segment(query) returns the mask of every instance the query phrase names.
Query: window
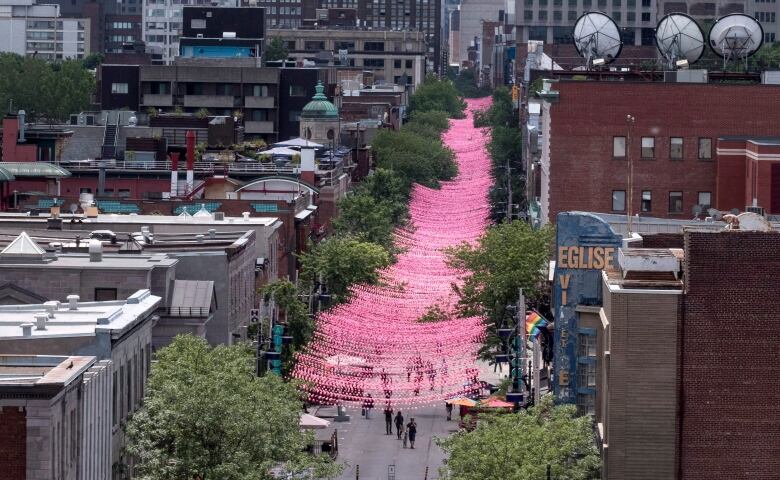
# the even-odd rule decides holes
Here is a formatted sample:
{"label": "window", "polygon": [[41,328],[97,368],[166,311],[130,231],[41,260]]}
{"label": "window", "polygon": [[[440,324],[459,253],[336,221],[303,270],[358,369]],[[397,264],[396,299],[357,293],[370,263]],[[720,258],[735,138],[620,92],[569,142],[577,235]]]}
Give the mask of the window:
{"label": "window", "polygon": [[[529,40],[546,41],[547,35],[547,27],[536,27],[532,26],[528,28],[529,36]],[[540,10],[540,20],[542,20],[541,15],[543,12],[546,20],[546,12]]]}
{"label": "window", "polygon": [[650,13],[648,12],[643,12],[641,15],[641,20],[644,22],[649,22],[650,20]]}
{"label": "window", "polygon": [[576,21],[578,17],[577,11],[573,10],[569,10],[567,16],[568,20],[571,22],[576,22]]}
{"label": "window", "polygon": [[595,414],[594,403],[594,394],[578,393],[577,396],[577,410],[579,415],[591,415]]}
{"label": "window", "polygon": [[112,404],[113,408],[112,419],[112,425],[117,425],[118,421],[118,372],[114,370],[113,375],[113,394],[112,399],[113,397]]}
{"label": "window", "polygon": [[589,9],[592,5],[592,0],[583,0],[583,8],[585,9]]}
{"label": "window", "polygon": [[380,51],[380,52],[385,50],[384,46],[385,48],[384,42],[365,42],[364,45],[364,50],[367,51]]}
{"label": "window", "polygon": [[532,21],[533,19],[533,11],[531,10],[525,10],[524,13],[524,20],[528,21]]}
{"label": "window", "polygon": [[612,211],[620,212],[625,211],[626,205],[626,192],[623,190],[612,190]]}
{"label": "window", "polygon": [[323,41],[305,41],[304,44],[304,49],[308,51],[321,51],[325,49],[325,42]]}
{"label": "window", "polygon": [[636,13],[634,12],[628,12],[627,15],[627,21],[630,23],[634,23],[636,20]]}
{"label": "window", "polygon": [[128,83],[112,83],[111,86],[111,93],[114,94],[127,94],[128,92]]}
{"label": "window", "polygon": [[683,159],[683,137],[670,137],[670,159],[679,160]]}
{"label": "window", "polygon": [[613,158],[625,158],[626,154],[626,137],[621,136],[619,137],[613,137]]}
{"label": "window", "polygon": [[562,12],[557,10],[553,12],[553,20],[556,22],[560,22],[562,19]]}
{"label": "window", "polygon": [[92,192],[91,188],[87,187],[81,187],[79,191],[81,192],[79,193],[92,193]]}
{"label": "window", "polygon": [[398,59],[397,59],[395,60],[394,61],[394,68],[398,69],[402,68],[402,60]]}
{"label": "window", "polygon": [[[570,27],[553,27],[553,42],[556,44],[573,44],[573,39],[572,34],[571,36],[572,31]],[[568,12],[571,14],[577,12]]]}
{"label": "window", "polygon": [[254,121],[268,121],[269,119],[268,110],[252,110],[249,116],[249,120]]}
{"label": "window", "polygon": [[568,4],[569,8],[573,8],[576,9],[578,0],[568,0]]}
{"label": "window", "polygon": [[133,389],[133,384],[132,380],[133,376],[133,365],[129,360],[128,362],[126,374],[126,412],[129,414],[133,409],[132,395]]}
{"label": "window", "polygon": [[642,7],[645,8],[649,8],[651,5],[651,0],[642,0]]}
{"label": "window", "polygon": [[[546,21],[548,17],[547,12],[548,11],[542,10],[538,12],[538,19],[541,21]],[[547,38],[543,39],[546,40],[546,39]]]}
{"label": "window", "polygon": [[669,213],[683,213],[683,191],[669,191]]}
{"label": "window", "polygon": [[646,159],[650,159],[654,158],[655,138],[653,137],[642,137],[641,142],[641,157]]}
{"label": "window", "polygon": [[117,288],[94,288],[94,301],[106,301],[117,300]]}
{"label": "window", "polygon": [[704,160],[708,160],[712,158],[712,142],[711,138],[699,138],[698,153],[698,158]]}
{"label": "window", "polygon": [[597,357],[596,346],[596,336],[591,334],[581,333],[578,336],[578,357]]}
{"label": "window", "polygon": [[606,9],[607,4],[607,0],[598,0],[598,8],[602,9]]}
{"label": "window", "polygon": [[580,363],[578,366],[578,388],[596,388],[596,362],[594,361],[584,363]]}
{"label": "window", "polygon": [[[622,22],[622,15],[620,11],[614,11],[612,14],[612,18],[613,18],[615,22]],[[629,32],[632,38],[634,37],[633,31]],[[622,36],[626,33],[625,29],[621,35]]]}
{"label": "window", "polygon": [[129,198],[130,196],[130,189],[123,189],[119,188],[117,193],[120,198]]}
{"label": "window", "polygon": [[364,59],[364,67],[384,68],[384,59],[372,59],[366,58],[368,59]]}
{"label": "window", "polygon": [[259,97],[263,97],[268,96],[268,87],[265,85],[253,85],[252,88],[252,96]]}
{"label": "window", "polygon": [[233,89],[231,84],[217,84],[216,87],[216,95],[225,96],[232,96],[233,94]]}
{"label": "window", "polygon": [[641,192],[641,212],[652,212],[652,191],[646,190]]}
{"label": "window", "polygon": [[615,8],[619,9],[621,6],[621,0],[612,0],[612,7]]}
{"label": "window", "polygon": [[338,51],[339,50],[345,50],[354,51],[355,47],[355,42],[353,41],[335,41],[334,44],[334,49]]}
{"label": "window", "polygon": [[206,27],[206,20],[204,19],[194,19],[194,17],[191,21],[191,28],[194,29],[205,29]]}
{"label": "window", "polygon": [[306,89],[304,86],[300,85],[291,85],[289,91],[289,96],[292,97],[306,97],[307,95]]}
{"label": "window", "polygon": [[301,113],[300,111],[289,111],[288,121],[292,122],[299,122]]}
{"label": "window", "polygon": [[711,208],[711,192],[698,192],[698,205],[702,206],[705,210]]}
{"label": "window", "polygon": [[409,69],[413,68],[413,60],[405,60],[405,68]]}

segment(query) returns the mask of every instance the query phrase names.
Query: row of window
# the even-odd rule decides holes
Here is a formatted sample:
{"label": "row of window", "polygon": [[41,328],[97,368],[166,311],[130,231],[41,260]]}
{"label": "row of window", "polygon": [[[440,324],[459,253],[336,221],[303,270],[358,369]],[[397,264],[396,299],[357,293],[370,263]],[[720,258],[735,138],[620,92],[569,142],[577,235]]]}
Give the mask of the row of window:
{"label": "row of window", "polygon": [[111,22],[110,27],[110,28],[115,29],[131,29],[136,28],[137,24],[133,22]]}
{"label": "row of window", "polygon": [[[668,213],[675,214],[679,214],[683,213],[683,191],[668,191]],[[626,190],[612,190],[612,212],[626,212]],[[640,212],[647,213],[652,212],[652,190],[641,190]],[[697,204],[706,210],[712,206],[712,193],[707,191],[698,192]]]}
{"label": "row of window", "polygon": [[759,22],[770,23],[775,23],[776,19],[776,12],[756,12],[756,18]]}
{"label": "row of window", "polygon": [[[27,28],[29,29],[50,30],[55,29],[62,30],[64,27],[63,21],[57,21],[27,20]],[[82,31],[85,27],[85,21],[77,21],[77,28]]]}
{"label": "row of window", "polygon": [[[557,44],[573,44],[572,30],[570,26],[552,26],[553,42]],[[548,26],[531,26],[527,28],[529,40],[547,41]],[[647,46],[651,46],[655,45],[655,28],[640,28],[640,45]],[[620,33],[622,42],[627,45],[634,45],[636,42],[636,28],[622,28]]]}
{"label": "row of window", "polygon": [[[673,160],[682,160],[684,156],[684,137],[669,137],[669,158]],[[641,137],[641,159],[654,159],[656,155],[656,137]],[[698,139],[698,159],[704,160],[708,160],[712,159],[712,139],[702,137]],[[613,138],[613,158],[622,159],[626,157],[626,136],[617,136]]]}
{"label": "row of window", "polygon": [[[637,0],[612,0],[612,8],[620,8],[624,5],[630,9],[635,8],[637,4]],[[591,8],[593,5],[593,0],[581,0],[582,7],[587,8]],[[568,8],[577,8],[579,0],[567,0]],[[641,0],[641,4],[642,8],[651,8],[651,0]],[[597,4],[599,8],[606,8],[607,4],[607,0],[597,0]],[[548,5],[548,0],[536,0],[537,6],[544,7]],[[528,7],[534,5],[535,0],[524,0],[524,6]],[[552,0],[553,6],[562,6],[564,2],[561,0]]]}
{"label": "row of window", "polygon": [[[573,22],[577,20],[580,14],[577,10],[569,10],[567,13],[567,20]],[[524,19],[528,21],[534,21],[534,10],[524,10]],[[539,10],[537,20],[542,21],[548,20],[548,12],[545,10]],[[558,10],[554,10],[552,15],[553,21],[562,21],[562,12]],[[636,21],[636,12],[628,12],[626,18],[627,22],[632,23]],[[622,14],[618,11],[614,11],[611,15],[616,22],[622,22]],[[649,12],[645,12],[641,14],[641,22],[647,22],[651,21],[651,16]]]}

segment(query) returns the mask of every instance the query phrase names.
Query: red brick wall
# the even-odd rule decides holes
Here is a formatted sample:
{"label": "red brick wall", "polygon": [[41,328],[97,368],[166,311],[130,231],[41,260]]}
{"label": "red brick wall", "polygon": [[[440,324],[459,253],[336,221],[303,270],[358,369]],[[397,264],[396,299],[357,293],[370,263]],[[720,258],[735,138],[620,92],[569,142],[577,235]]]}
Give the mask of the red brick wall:
{"label": "red brick wall", "polygon": [[[780,122],[780,87],[764,85],[739,85],[603,82],[568,81],[555,84],[553,89],[559,91],[559,101],[551,106],[550,155],[550,217],[553,222],[558,212],[576,210],[611,212],[611,190],[627,190],[628,162],[612,158],[613,136],[626,136],[627,128],[626,115],[633,115],[636,119],[633,129],[630,148],[634,166],[634,211],[639,213],[641,190],[652,190],[652,211],[641,215],[675,218],[691,218],[693,206],[698,203],[698,192],[707,191],[716,199],[716,173],[715,150],[718,136],[743,135],[766,136],[777,135],[777,126]],[[713,159],[705,162],[698,159],[698,137],[712,137]],[[671,215],[668,210],[668,191],[683,191],[683,213]],[[655,159],[645,160],[640,158],[641,136],[655,136]],[[684,138],[683,161],[669,159],[669,144],[671,136]]]}
{"label": "red brick wall", "polygon": [[0,453],[0,476],[5,480],[26,480],[26,411],[21,410],[17,407],[7,406],[0,408]]}
{"label": "red brick wall", "polygon": [[779,233],[738,232],[703,233],[685,232],[686,261],[684,270],[686,287],[685,308],[680,343],[681,363],[681,387],[680,478],[687,480],[740,479],[777,479],[780,474],[780,407],[780,356],[777,341],[780,336],[780,284],[776,281],[780,267],[780,237]]}

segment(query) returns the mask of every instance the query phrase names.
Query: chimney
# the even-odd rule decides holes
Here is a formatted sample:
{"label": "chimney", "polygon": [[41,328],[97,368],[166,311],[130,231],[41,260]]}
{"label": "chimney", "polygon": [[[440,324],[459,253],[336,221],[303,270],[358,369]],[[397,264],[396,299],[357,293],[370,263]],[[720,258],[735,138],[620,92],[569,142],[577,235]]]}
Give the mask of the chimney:
{"label": "chimney", "polygon": [[204,243],[204,235],[200,234],[199,234],[195,236],[197,244],[198,243]]}
{"label": "chimney", "polygon": [[46,323],[48,320],[48,315],[45,313],[41,313],[39,314],[35,314],[36,330],[46,330]]}
{"label": "chimney", "polygon": [[315,184],[315,160],[314,149],[310,148],[302,148],[301,153],[300,176],[301,180],[310,184]]}
{"label": "chimney", "polygon": [[192,130],[188,130],[185,137],[186,139],[186,190],[188,194],[193,191],[194,179],[194,166],[196,133]]}
{"label": "chimney", "polygon": [[101,241],[94,239],[90,240],[88,249],[90,262],[102,262],[102,255],[103,249]]}
{"label": "chimney", "polygon": [[60,303],[59,301],[48,301],[43,304],[49,318],[53,318],[56,311],[59,309]]}
{"label": "chimney", "polygon": [[242,216],[244,220],[245,221],[249,221],[250,216],[250,212],[244,212],[243,211]]}
{"label": "chimney", "polygon": [[25,134],[25,120],[26,112],[23,110],[18,110],[18,127],[19,133],[18,143],[26,143]]}
{"label": "chimney", "polygon": [[22,333],[23,337],[31,337],[32,335],[32,329],[34,325],[35,324],[29,323],[25,323],[20,325],[22,329]]}
{"label": "chimney", "polygon": [[213,229],[208,229],[209,238],[214,239],[216,238],[216,230],[212,228]]}
{"label": "chimney", "polygon": [[178,195],[178,172],[179,160],[180,152],[171,152],[171,176],[170,195],[172,199]]}
{"label": "chimney", "polygon": [[69,310],[78,310],[78,303],[80,299],[79,295],[71,294],[73,295],[68,295],[66,298],[68,302],[69,306]]}

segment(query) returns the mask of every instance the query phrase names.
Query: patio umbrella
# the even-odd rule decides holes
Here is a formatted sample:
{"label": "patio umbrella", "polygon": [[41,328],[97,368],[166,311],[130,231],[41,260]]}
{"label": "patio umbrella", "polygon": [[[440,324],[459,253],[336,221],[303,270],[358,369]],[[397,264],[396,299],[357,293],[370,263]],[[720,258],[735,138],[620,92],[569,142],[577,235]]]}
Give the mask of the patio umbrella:
{"label": "patio umbrella", "polygon": [[330,421],[320,418],[310,414],[302,413],[300,416],[299,424],[300,428],[305,429],[325,429],[330,425]]}
{"label": "patio umbrella", "polygon": [[476,405],[477,403],[476,401],[468,398],[462,397],[457,398],[451,399],[446,401],[448,404],[461,406],[472,407]]}
{"label": "patio umbrella", "polygon": [[514,407],[514,404],[509,402],[504,401],[497,398],[489,398],[479,403],[479,406],[485,408],[510,408]]}
{"label": "patio umbrella", "polygon": [[323,145],[309,140],[303,139],[305,138],[296,138],[272,144],[275,147],[299,147],[322,148]]}
{"label": "patio umbrella", "polygon": [[288,156],[292,157],[292,156],[300,154],[300,152],[290,148],[282,147],[277,147],[271,149],[259,152],[260,155],[281,156]]}

